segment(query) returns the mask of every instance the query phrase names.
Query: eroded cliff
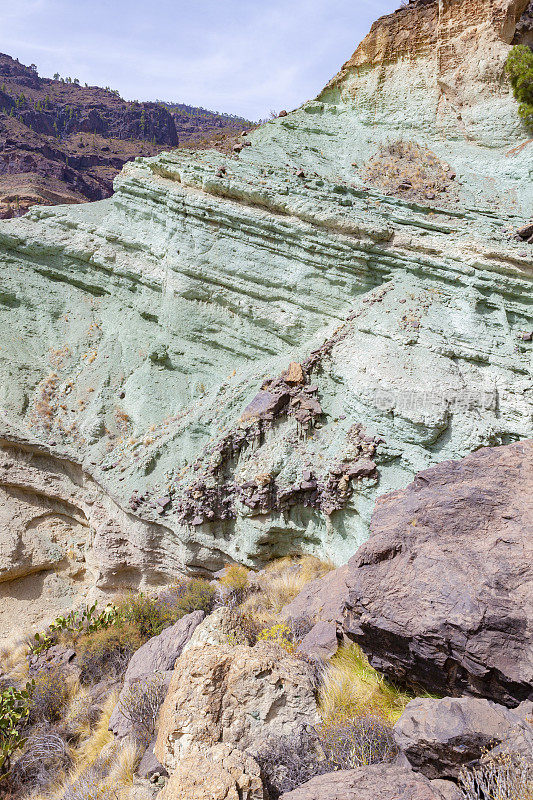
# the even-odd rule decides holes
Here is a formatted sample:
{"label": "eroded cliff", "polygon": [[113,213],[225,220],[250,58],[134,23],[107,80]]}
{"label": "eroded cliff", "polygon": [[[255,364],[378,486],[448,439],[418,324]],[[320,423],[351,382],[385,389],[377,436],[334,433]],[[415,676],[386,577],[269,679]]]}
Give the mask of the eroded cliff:
{"label": "eroded cliff", "polygon": [[[35,599],[42,590],[50,604],[69,605],[78,592],[156,585],[188,569],[207,572],[230,560],[259,565],[270,558],[303,550],[343,562],[365,538],[376,495],[407,485],[418,470],[476,449],[532,436],[531,366],[533,319],[531,309],[532,247],[510,237],[531,211],[533,149],[503,75],[503,62],[528,2],[444,2],[416,3],[380,21],[319,98],[255,131],[231,159],[213,151],[177,151],[125,165],[110,199],[81,207],[38,208],[0,227],[2,346],[1,352],[4,521],[0,543],[0,564],[6,623],[15,610],[36,616]],[[390,144],[400,139],[417,143],[425,161],[399,159],[400,185],[384,190],[379,178],[391,173]],[[437,178],[425,187],[430,166]]]}

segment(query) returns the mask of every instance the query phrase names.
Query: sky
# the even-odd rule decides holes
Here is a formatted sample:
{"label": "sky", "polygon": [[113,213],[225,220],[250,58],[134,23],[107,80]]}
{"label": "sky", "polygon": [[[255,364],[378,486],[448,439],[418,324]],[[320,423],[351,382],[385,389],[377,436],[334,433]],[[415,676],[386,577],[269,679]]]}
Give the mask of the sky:
{"label": "sky", "polygon": [[28,65],[34,63],[42,77],[52,77],[54,73],[79,79],[82,84],[109,86],[126,99],[175,101],[239,115],[254,120],[268,117],[271,111],[289,110],[314,97],[350,56],[376,19],[400,6],[399,0],[0,0],[0,50]]}

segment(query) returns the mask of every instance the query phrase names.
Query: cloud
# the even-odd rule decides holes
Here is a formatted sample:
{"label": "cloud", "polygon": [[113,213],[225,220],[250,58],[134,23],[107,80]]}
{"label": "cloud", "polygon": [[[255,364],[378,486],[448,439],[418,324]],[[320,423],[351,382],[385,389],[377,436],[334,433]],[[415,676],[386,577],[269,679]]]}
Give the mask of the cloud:
{"label": "cloud", "polygon": [[113,0],[18,0],[3,17],[0,35],[0,49],[27,63],[35,62],[41,74],[50,75],[57,71],[93,85],[110,85],[128,99],[168,99],[241,114],[250,118],[265,117],[271,109],[292,108],[315,95],[350,55],[368,30],[373,19],[397,6],[397,0],[270,0],[266,2],[251,2],[243,0],[203,0],[199,2],[180,0]]}

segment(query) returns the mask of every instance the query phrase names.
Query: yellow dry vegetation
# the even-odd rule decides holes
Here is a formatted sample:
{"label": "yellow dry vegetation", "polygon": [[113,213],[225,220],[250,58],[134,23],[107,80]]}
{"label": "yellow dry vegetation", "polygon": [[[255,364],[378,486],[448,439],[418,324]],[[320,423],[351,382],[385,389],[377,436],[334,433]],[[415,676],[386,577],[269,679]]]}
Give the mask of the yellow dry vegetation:
{"label": "yellow dry vegetation", "polygon": [[331,660],[325,672],[319,694],[319,706],[323,722],[327,724],[364,715],[374,715],[382,717],[384,721],[394,724],[402,714],[407,704],[414,697],[395,687],[374,669],[370,665],[366,657],[357,645],[340,647]]}

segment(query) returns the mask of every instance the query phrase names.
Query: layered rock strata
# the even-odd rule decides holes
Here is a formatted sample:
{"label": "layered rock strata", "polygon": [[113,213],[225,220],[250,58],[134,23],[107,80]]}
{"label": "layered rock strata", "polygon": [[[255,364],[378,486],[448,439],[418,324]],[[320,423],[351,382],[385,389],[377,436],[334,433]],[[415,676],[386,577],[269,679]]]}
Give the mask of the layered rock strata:
{"label": "layered rock strata", "polygon": [[[83,207],[34,208],[25,218],[0,225],[2,434],[7,465],[2,476],[5,516],[1,558],[7,613],[34,614],[24,580],[36,573],[59,607],[90,586],[99,592],[159,585],[180,572],[214,571],[230,560],[259,566],[274,557],[305,551],[343,563],[365,539],[376,496],[405,486],[419,470],[486,445],[506,444],[533,435],[531,388],[533,249],[511,237],[530,216],[532,146],[502,72],[516,23],[528,3],[503,0],[493,4],[437,3],[415,4],[381,21],[319,98],[249,134],[251,144],[230,157],[211,151],[179,151],[127,164],[115,182],[114,197]],[[431,151],[448,176],[435,197],[369,185],[365,165],[390,141],[403,138]],[[403,39],[415,29],[420,32],[415,51]],[[76,541],[75,567],[66,540]]]}

